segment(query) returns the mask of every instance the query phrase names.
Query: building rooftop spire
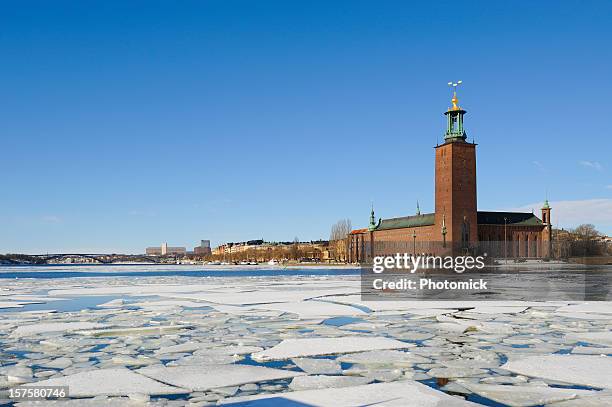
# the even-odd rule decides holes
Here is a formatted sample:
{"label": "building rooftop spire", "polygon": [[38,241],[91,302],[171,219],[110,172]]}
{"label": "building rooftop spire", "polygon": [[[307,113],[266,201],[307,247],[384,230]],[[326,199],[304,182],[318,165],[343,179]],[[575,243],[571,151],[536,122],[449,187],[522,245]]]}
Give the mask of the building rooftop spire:
{"label": "building rooftop spire", "polygon": [[454,111],[458,110],[462,110],[461,109],[458,105],[458,98],[456,92],[454,92],[451,100],[452,104],[452,107],[449,109]]}
{"label": "building rooftop spire", "polygon": [[375,215],[374,211],[373,202],[371,208],[370,220],[368,228],[368,230],[373,231],[376,227]]}
{"label": "building rooftop spire", "polygon": [[445,142],[453,142],[457,141],[464,142],[467,138],[463,123],[463,115],[467,112],[458,105],[458,99],[456,90],[458,86],[462,84],[461,80],[456,82],[448,82],[448,85],[453,88],[452,106],[444,113],[447,117],[447,129],[444,138]]}

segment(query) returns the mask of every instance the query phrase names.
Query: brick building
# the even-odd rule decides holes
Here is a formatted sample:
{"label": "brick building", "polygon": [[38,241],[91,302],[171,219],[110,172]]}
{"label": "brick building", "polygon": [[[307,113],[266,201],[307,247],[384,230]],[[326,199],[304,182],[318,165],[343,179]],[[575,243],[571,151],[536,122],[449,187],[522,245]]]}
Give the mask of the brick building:
{"label": "brick building", "polygon": [[452,106],[444,113],[447,119],[447,128],[444,138],[444,143],[435,147],[435,213],[421,214],[417,203],[417,211],[415,215],[376,221],[372,207],[369,226],[363,229],[353,230],[349,235],[349,262],[365,262],[377,255],[391,255],[399,252],[450,255],[485,253],[495,256],[512,257],[549,257],[551,252],[551,209],[547,200],[541,209],[542,219],[531,213],[507,212],[486,212],[477,210],[476,157],[476,144],[468,142],[464,126],[464,110],[459,106],[456,92],[451,100]]}

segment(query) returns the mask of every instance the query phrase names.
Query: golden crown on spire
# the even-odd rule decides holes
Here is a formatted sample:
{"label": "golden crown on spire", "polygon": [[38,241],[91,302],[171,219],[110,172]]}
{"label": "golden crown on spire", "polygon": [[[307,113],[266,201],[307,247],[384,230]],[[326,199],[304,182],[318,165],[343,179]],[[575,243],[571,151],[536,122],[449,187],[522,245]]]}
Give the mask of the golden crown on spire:
{"label": "golden crown on spire", "polygon": [[458,100],[456,90],[457,87],[462,84],[462,80],[460,80],[456,82],[448,82],[449,86],[453,87],[453,96],[451,100],[452,104],[452,107],[447,110],[451,111],[455,111],[460,110],[462,109],[458,106]]}

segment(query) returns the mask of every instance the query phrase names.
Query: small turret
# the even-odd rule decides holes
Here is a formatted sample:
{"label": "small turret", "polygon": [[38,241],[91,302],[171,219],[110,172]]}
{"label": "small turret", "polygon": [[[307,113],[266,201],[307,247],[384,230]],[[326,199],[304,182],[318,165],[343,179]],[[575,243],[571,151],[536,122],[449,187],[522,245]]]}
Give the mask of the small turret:
{"label": "small turret", "polygon": [[368,229],[369,231],[373,231],[376,227],[375,215],[374,210],[373,204],[372,203],[370,218]]}
{"label": "small turret", "polygon": [[546,199],[542,208],[541,207],[542,219],[542,223],[545,225],[550,225],[551,221],[550,217],[551,209],[548,199]]}

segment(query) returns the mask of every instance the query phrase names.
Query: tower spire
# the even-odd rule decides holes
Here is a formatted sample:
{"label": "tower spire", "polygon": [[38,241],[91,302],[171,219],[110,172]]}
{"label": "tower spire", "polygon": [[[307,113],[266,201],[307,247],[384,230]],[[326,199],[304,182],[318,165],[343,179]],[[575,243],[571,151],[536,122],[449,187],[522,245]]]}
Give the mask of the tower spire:
{"label": "tower spire", "polygon": [[444,136],[445,142],[465,141],[468,138],[463,126],[463,117],[466,112],[458,104],[458,99],[456,90],[458,86],[462,84],[462,80],[455,82],[448,82],[448,85],[453,88],[453,96],[451,100],[452,106],[444,113],[447,117],[447,129]]}
{"label": "tower spire", "polygon": [[418,200],[416,202],[416,215],[420,215],[421,214]]}
{"label": "tower spire", "polygon": [[370,220],[368,228],[369,231],[373,231],[376,227],[376,225],[374,209],[373,202],[371,208]]}

